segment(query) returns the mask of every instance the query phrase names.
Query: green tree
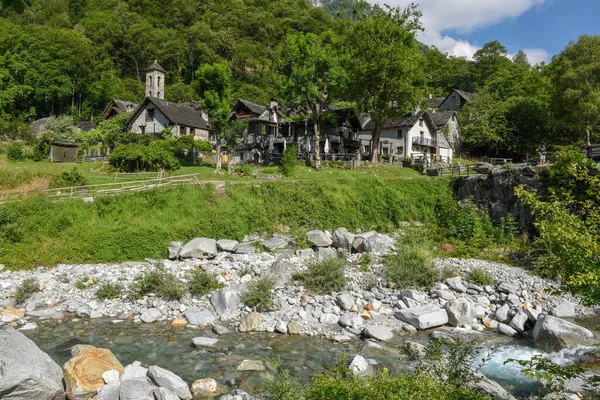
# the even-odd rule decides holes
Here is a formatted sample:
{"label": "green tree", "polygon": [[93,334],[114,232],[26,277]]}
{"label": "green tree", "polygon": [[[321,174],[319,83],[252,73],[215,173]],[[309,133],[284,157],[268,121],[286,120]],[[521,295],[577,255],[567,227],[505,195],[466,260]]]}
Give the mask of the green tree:
{"label": "green tree", "polygon": [[12,7],[17,13],[22,14],[26,8],[33,12],[35,11],[33,3],[33,1],[29,0],[2,0],[2,8],[5,8]]}
{"label": "green tree", "polygon": [[415,32],[421,28],[419,21],[421,15],[414,4],[404,9],[387,7],[383,9],[376,6],[370,15],[363,12],[353,24],[347,38],[346,47],[347,59],[345,63],[349,72],[348,96],[355,101],[359,112],[368,112],[374,124],[371,163],[378,164],[378,146],[385,118],[401,115],[417,104],[424,92],[425,80],[422,65],[422,58],[415,37]]}
{"label": "green tree", "polygon": [[278,74],[277,79],[279,93],[287,106],[307,116],[312,122],[315,139],[315,167],[316,171],[321,171],[320,146],[320,125],[323,115],[337,94],[339,90],[343,88],[345,75],[340,65],[340,60],[336,53],[337,42],[333,32],[327,31],[320,37],[311,33],[289,36],[279,50],[276,68]]}
{"label": "green tree", "polygon": [[492,41],[487,43],[480,49],[475,52],[473,57],[475,61],[475,78],[478,88],[484,87],[489,78],[500,71],[511,68],[511,61],[507,57],[507,49],[498,41]]}

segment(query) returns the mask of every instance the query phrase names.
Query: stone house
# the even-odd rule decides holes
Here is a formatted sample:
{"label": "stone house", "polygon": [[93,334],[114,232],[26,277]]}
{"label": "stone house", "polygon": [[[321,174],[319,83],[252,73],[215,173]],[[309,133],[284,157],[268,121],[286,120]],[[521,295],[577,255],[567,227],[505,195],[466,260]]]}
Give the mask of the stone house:
{"label": "stone house", "polygon": [[125,113],[129,114],[140,105],[133,102],[123,100],[113,99],[105,109],[102,114],[104,119],[109,119],[117,115]]}
{"label": "stone house", "polygon": [[444,100],[438,107],[438,111],[453,111],[457,112],[461,110],[464,105],[472,99],[475,94],[456,89],[454,89]]}

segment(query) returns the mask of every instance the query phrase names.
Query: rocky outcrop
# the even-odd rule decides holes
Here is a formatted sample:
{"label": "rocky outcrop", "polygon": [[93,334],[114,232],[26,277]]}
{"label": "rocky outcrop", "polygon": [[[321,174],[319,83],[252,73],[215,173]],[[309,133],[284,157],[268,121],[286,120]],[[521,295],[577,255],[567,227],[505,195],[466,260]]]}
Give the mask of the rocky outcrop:
{"label": "rocky outcrop", "polygon": [[522,229],[532,230],[534,219],[528,206],[523,205],[515,195],[514,188],[521,185],[530,190],[541,191],[542,183],[538,178],[536,170],[529,166],[515,166],[508,168],[501,166],[488,166],[480,168],[480,175],[473,175],[459,178],[456,189],[456,196],[459,201],[472,199],[479,208],[487,209],[493,221],[497,223],[501,222],[502,218],[511,213],[517,223]]}
{"label": "rocky outcrop", "polygon": [[218,253],[216,240],[208,238],[195,238],[183,246],[180,251],[179,256],[183,258],[210,258],[214,257]]}
{"label": "rocky outcrop", "polygon": [[63,378],[62,369],[45,353],[36,346],[32,341],[16,330],[7,325],[0,325],[0,398],[7,399],[64,400],[65,396],[62,382]]}
{"label": "rocky outcrop", "polygon": [[593,333],[587,329],[557,317],[546,315],[540,315],[532,332],[532,336],[537,346],[550,351],[556,351],[564,348],[568,348],[583,345],[593,345],[595,341]]}

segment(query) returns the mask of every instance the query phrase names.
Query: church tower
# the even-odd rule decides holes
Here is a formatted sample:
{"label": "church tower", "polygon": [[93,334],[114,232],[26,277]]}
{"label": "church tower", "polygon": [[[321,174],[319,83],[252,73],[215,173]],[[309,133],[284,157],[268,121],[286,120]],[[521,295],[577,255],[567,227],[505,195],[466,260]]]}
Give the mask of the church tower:
{"label": "church tower", "polygon": [[164,100],[164,92],[165,70],[157,63],[157,59],[146,69],[146,97],[156,98]]}

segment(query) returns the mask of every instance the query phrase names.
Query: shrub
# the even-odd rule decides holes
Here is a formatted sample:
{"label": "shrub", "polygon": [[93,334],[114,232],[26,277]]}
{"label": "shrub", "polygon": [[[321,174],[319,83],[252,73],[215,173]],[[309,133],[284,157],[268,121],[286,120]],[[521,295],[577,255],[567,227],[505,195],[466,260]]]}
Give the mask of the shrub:
{"label": "shrub", "polygon": [[155,268],[154,270],[144,272],[135,278],[133,292],[136,297],[140,298],[151,293],[166,299],[179,299],[185,295],[185,287],[182,282],[177,279],[175,275],[167,272],[163,266],[159,264]]}
{"label": "shrub", "polygon": [[396,254],[387,256],[384,260],[384,271],[386,278],[400,288],[409,287],[426,288],[435,282],[438,273],[432,265],[432,257],[431,245],[425,233],[420,231],[408,231],[405,236],[398,244],[398,253]]}
{"label": "shrub", "polygon": [[8,159],[14,161],[21,161],[25,159],[25,150],[23,144],[15,142],[8,144],[7,155]]}
{"label": "shrub", "polygon": [[308,264],[308,270],[297,277],[313,292],[319,294],[327,294],[335,291],[339,291],[344,288],[348,280],[344,275],[344,271],[346,266],[346,260],[341,258],[333,257],[328,257],[324,259],[315,261]]}
{"label": "shrub", "polygon": [[39,290],[36,279],[34,278],[25,278],[22,282],[17,288],[16,292],[14,297],[16,304],[21,304],[25,302],[33,293]]}
{"label": "shrub", "polygon": [[192,270],[189,275],[188,288],[189,292],[193,295],[198,296],[210,293],[213,290],[222,288],[223,284],[219,282],[211,275],[204,271],[200,270]]}
{"label": "shrub", "polygon": [[369,272],[372,261],[372,254],[370,253],[367,253],[363,254],[360,260],[360,265],[359,270],[362,272]]}
{"label": "shrub", "polygon": [[489,285],[493,287],[496,283],[494,279],[488,271],[482,268],[475,268],[470,271],[467,275],[467,280],[473,283],[483,286]]}
{"label": "shrub", "polygon": [[297,151],[297,147],[294,145],[289,145],[284,152],[281,161],[279,168],[281,173],[285,176],[289,176],[293,175],[296,165]]}
{"label": "shrub", "polygon": [[33,159],[36,161],[42,161],[48,158],[49,154],[51,150],[51,145],[54,138],[49,134],[45,133],[42,137],[35,142],[33,150]]}
{"label": "shrub", "polygon": [[122,295],[123,289],[123,285],[119,283],[102,283],[98,288],[96,292],[96,297],[101,300],[118,298]]}
{"label": "shrub", "polygon": [[118,147],[109,155],[109,164],[120,171],[127,172],[150,171],[157,171],[161,169],[168,171],[179,169],[180,164],[170,151],[168,142],[158,141],[146,146],[135,144],[126,144]]}
{"label": "shrub", "polygon": [[242,302],[249,307],[256,307],[256,310],[260,312],[272,310],[273,306],[272,294],[271,293],[274,283],[273,278],[263,277],[250,283],[247,292],[242,297]]}
{"label": "shrub", "polygon": [[75,186],[84,186],[89,184],[89,180],[83,175],[74,167],[72,171],[66,171],[56,176],[51,180],[49,184],[49,188],[57,188]]}

